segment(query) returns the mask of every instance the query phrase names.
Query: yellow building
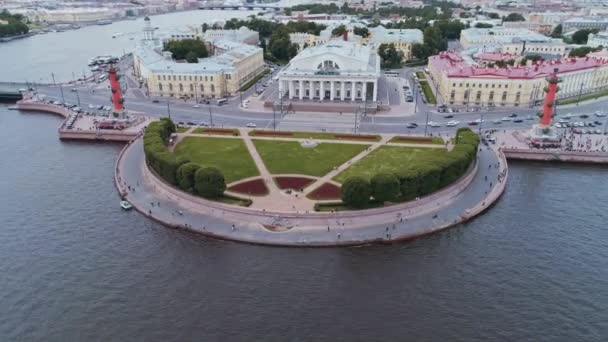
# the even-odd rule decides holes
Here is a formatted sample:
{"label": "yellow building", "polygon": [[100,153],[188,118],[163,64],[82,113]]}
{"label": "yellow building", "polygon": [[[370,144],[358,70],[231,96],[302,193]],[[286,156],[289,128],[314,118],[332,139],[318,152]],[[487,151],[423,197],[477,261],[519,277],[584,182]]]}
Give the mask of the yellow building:
{"label": "yellow building", "polygon": [[263,50],[258,47],[242,43],[223,40],[215,40],[208,43],[214,53],[212,57],[200,59],[198,63],[192,63],[178,62],[172,59],[169,52],[163,52],[160,40],[154,38],[153,30],[146,20],[147,25],[143,32],[145,37],[134,52],[134,71],[146,89],[149,96],[189,98],[220,98],[237,94],[242,86],[254,79],[264,70]]}
{"label": "yellow building", "polygon": [[558,76],[563,80],[559,87],[558,99],[567,98],[608,89],[608,56],[598,57],[572,58],[553,61],[548,61],[520,66],[503,68],[493,67],[484,67],[471,64],[457,54],[448,51],[429,58],[428,68],[430,77],[436,91],[439,103],[454,105],[485,106],[524,106],[540,103],[544,98],[545,77],[552,73],[554,69],[558,69]]}

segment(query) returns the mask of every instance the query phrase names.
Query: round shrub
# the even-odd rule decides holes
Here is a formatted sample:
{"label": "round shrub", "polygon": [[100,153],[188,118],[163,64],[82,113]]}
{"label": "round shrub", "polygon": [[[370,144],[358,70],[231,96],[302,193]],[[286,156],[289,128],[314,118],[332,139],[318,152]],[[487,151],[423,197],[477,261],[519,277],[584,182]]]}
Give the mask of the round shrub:
{"label": "round shrub", "polygon": [[214,167],[204,167],[199,169],[195,173],[195,186],[194,186],[196,193],[206,198],[216,198],[221,197],[226,189],[226,186],[224,176],[220,170]]}
{"label": "round shrub", "polygon": [[380,173],[372,176],[370,183],[371,183],[372,195],[375,200],[383,202],[388,201],[393,201],[399,196],[400,188],[399,180],[394,174],[390,173]]}
{"label": "round shrub", "polygon": [[372,192],[370,182],[365,178],[357,176],[354,176],[347,179],[342,185],[341,190],[341,194],[342,200],[347,206],[356,207],[362,207],[368,203]]}
{"label": "round shrub", "polygon": [[200,165],[195,163],[190,162],[182,165],[178,168],[176,178],[177,178],[177,182],[180,188],[185,191],[190,192],[194,192],[195,180],[195,174],[201,167]]}
{"label": "round shrub", "polygon": [[404,168],[396,174],[399,181],[399,186],[402,200],[412,200],[419,196],[419,173],[416,169],[412,168]]}

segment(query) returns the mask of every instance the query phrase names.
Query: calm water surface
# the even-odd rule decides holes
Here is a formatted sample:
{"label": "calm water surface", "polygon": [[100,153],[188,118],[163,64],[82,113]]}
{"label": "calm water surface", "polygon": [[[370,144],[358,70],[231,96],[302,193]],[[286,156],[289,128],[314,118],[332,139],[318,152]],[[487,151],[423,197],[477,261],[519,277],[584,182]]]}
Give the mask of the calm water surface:
{"label": "calm water surface", "polygon": [[420,341],[522,340],[543,341],[605,341],[608,334],[608,229],[606,168],[540,164],[513,164],[506,194],[487,214],[466,225],[402,245],[327,249],[295,249],[262,247],[210,240],[159,226],[134,212],[121,212],[112,182],[113,163],[121,145],[58,142],[56,131],[61,119],[47,115],[18,113],[0,106],[0,127],[2,131],[0,183],[0,341],[267,341],[310,340],[345,341],[415,340]]}

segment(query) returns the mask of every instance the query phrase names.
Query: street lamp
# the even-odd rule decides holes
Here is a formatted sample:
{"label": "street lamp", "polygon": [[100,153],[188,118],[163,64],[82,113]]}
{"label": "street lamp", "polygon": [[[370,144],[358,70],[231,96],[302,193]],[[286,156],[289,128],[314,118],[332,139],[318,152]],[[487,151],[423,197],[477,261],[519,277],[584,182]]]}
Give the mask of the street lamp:
{"label": "street lamp", "polygon": [[77,99],[78,106],[81,107],[81,104],[78,92],[79,91],[75,88],[74,88]]}
{"label": "street lamp", "polygon": [[584,84],[584,82],[581,82],[578,96],[576,105],[578,106],[581,98],[583,88]]}
{"label": "street lamp", "polygon": [[168,117],[171,121],[170,103],[170,102],[171,101],[167,100],[167,109]]}
{"label": "street lamp", "polygon": [[213,119],[211,107],[212,106],[208,105],[208,109],[210,118],[210,127],[213,127]]}
{"label": "street lamp", "polygon": [[428,136],[427,135],[429,120],[429,112],[427,109],[426,114],[425,129],[424,136]]}

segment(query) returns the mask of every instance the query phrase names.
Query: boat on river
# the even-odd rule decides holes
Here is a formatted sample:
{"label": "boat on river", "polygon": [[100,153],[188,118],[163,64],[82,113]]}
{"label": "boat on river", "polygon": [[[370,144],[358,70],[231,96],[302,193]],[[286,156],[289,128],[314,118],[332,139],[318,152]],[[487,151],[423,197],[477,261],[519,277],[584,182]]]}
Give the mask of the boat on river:
{"label": "boat on river", "polygon": [[133,207],[128,201],[124,201],[124,200],[120,202],[120,205],[123,210],[131,210]]}

